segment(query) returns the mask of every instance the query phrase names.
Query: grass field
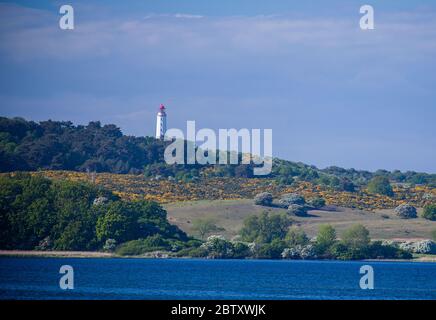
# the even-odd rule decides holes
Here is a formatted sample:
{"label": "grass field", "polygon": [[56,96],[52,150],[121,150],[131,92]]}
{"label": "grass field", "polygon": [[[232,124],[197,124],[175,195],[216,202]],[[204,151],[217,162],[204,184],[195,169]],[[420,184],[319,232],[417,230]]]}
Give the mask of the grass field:
{"label": "grass field", "polygon": [[[396,217],[393,210],[388,209],[371,212],[354,209],[336,207],[332,206],[325,210],[310,211],[308,217],[292,217],[295,224],[301,226],[310,237],[316,235],[319,225],[324,223],[328,223],[334,226],[340,236],[345,229],[356,223],[360,223],[369,229],[371,238],[376,239],[427,239],[431,237],[430,232],[436,228],[436,222],[419,218],[406,220]],[[254,205],[252,200],[247,200],[207,200],[187,202],[181,202],[166,204],[165,207],[168,212],[168,217],[170,222],[177,225],[187,233],[192,234],[192,221],[198,218],[211,218],[215,219],[217,225],[223,227],[225,231],[217,233],[224,235],[228,240],[237,234],[242,226],[244,218],[253,214],[258,214],[263,211],[278,212],[285,212],[285,209],[263,207]]]}

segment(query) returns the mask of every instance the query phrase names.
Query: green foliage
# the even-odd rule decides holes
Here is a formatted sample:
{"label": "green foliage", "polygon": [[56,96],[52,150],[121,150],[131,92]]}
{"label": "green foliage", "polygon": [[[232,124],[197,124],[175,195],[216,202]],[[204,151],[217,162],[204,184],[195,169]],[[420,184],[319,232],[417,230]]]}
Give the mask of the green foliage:
{"label": "green foliage", "polygon": [[326,224],[319,226],[319,229],[318,233],[316,237],[316,250],[319,255],[328,254],[329,254],[329,251],[336,241],[336,232],[334,228],[330,225]]}
{"label": "green foliage", "polygon": [[262,243],[258,245],[254,253],[254,257],[260,259],[280,259],[282,253],[286,247],[286,241],[282,240],[278,238],[273,239],[270,243]]}
{"label": "green foliage", "polygon": [[316,197],[308,200],[307,203],[308,205],[315,209],[319,209],[325,206],[326,205],[326,201],[321,197]]}
{"label": "green foliage", "polygon": [[[119,243],[155,235],[159,235],[166,239],[184,242],[189,240],[186,234],[175,226],[169,224],[166,218],[166,211],[157,203],[148,201],[126,202],[121,201],[109,192],[88,184],[62,180],[54,181],[38,176],[32,176],[27,173],[0,177],[0,249],[20,249],[93,250],[101,248],[110,239]],[[109,202],[99,205],[93,205],[94,200],[98,197],[105,197]]]}
{"label": "green foliage", "polygon": [[186,243],[178,240],[165,238],[159,234],[154,234],[156,235],[149,236],[143,239],[132,240],[122,244],[116,249],[116,253],[123,256],[130,256],[141,255],[148,252],[159,251],[176,251],[182,248],[186,248]]}
{"label": "green foliage", "polygon": [[287,234],[285,239],[288,245],[292,247],[292,246],[301,245],[305,245],[309,243],[309,240],[305,232],[301,228],[294,226],[292,226],[289,230]]}
{"label": "green foliage", "polygon": [[367,253],[365,258],[380,259],[412,259],[412,254],[404,250],[398,248],[392,245],[383,245],[381,241],[373,241],[367,249]]}
{"label": "green foliage", "polygon": [[232,242],[233,246],[232,250],[233,254],[232,253],[232,258],[239,259],[248,257],[251,254],[250,249],[245,243],[239,242]]}
{"label": "green foliage", "polygon": [[370,243],[369,231],[363,226],[358,224],[352,226],[348,229],[344,231],[341,241],[333,246],[331,253],[338,259],[344,259],[351,260],[362,259],[368,256],[368,250]]}
{"label": "green foliage", "polygon": [[421,217],[430,220],[436,220],[436,204],[431,204],[424,206],[423,211]]}
{"label": "green foliage", "polygon": [[379,194],[389,196],[393,196],[394,194],[392,187],[388,178],[384,176],[376,176],[370,180],[367,187],[369,192],[375,194]]}
{"label": "green foliage", "polygon": [[201,239],[205,239],[206,236],[213,232],[217,232],[224,231],[225,229],[221,227],[217,226],[215,220],[211,218],[199,218],[192,221],[192,229],[200,238]]}
{"label": "green foliage", "polygon": [[433,229],[431,232],[431,234],[432,240],[436,242],[436,229]]}
{"label": "green foliage", "polygon": [[116,248],[116,240],[112,239],[107,239],[103,247],[103,250],[109,252],[113,252]]}
{"label": "green foliage", "polygon": [[241,228],[240,234],[243,240],[249,242],[265,243],[269,243],[275,239],[285,239],[288,229],[292,222],[286,214],[269,214],[264,212],[258,216],[253,215],[248,217],[244,220],[244,224],[242,230]]}
{"label": "green foliage", "polygon": [[185,252],[189,255],[194,257],[199,256],[206,257],[214,259],[242,259],[248,257],[251,253],[249,247],[245,243],[228,241],[223,236],[217,236],[213,235],[213,236],[208,237],[207,241],[202,244],[201,247],[196,250],[190,250]]}
{"label": "green foliage", "polygon": [[[164,161],[164,149],[170,143],[149,137],[136,137],[123,135],[120,129],[113,124],[103,125],[99,122],[90,122],[87,126],[80,125],[76,126],[68,121],[43,121],[38,123],[20,118],[10,118],[0,117],[0,172],[23,171],[32,171],[42,169],[86,171],[139,174],[144,173],[146,177],[172,177],[185,181],[192,181],[203,175],[219,177],[253,177],[253,164],[227,165],[167,165]],[[280,184],[287,185],[291,184],[295,181],[307,181],[332,187],[337,190],[353,192],[356,185],[360,186],[364,185],[375,176],[385,177],[393,181],[436,186],[436,174],[419,173],[411,171],[405,172],[380,170],[375,173],[335,167],[331,167],[321,170],[313,166],[278,159],[274,159],[271,176]],[[242,159],[242,153],[237,156]],[[205,168],[212,169],[205,172]]]}
{"label": "green foliage", "polygon": [[231,258],[233,255],[233,246],[231,242],[223,238],[225,237],[219,236],[210,236],[207,240],[202,246],[207,252],[207,256],[210,258],[216,259]]}
{"label": "green foliage", "polygon": [[350,249],[355,250],[363,250],[369,245],[370,241],[369,232],[363,225],[359,224],[355,224],[348,229],[344,231],[341,242],[345,245]]}

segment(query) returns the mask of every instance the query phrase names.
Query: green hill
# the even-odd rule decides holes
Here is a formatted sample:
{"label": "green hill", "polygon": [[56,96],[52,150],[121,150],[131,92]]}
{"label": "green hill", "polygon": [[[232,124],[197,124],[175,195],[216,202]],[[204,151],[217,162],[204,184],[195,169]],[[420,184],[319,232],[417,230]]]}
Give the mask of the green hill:
{"label": "green hill", "polygon": [[[91,122],[87,125],[74,125],[68,121],[42,121],[38,123],[33,121],[27,121],[21,118],[10,118],[0,117],[0,172],[48,170],[63,170],[120,173],[143,174],[147,176],[171,176],[179,180],[189,181],[205,175],[215,177],[253,177],[252,169],[254,165],[166,165],[163,156],[167,143],[150,137],[137,137],[124,135],[119,128],[112,124],[103,125],[99,122]],[[426,184],[436,186],[436,174],[379,170],[373,173],[367,171],[330,167],[322,170],[314,166],[274,158],[272,173],[267,177],[274,179],[284,185],[289,185],[296,181],[306,181],[331,187],[337,190],[352,191],[357,187],[365,185],[375,176],[383,176],[396,183]]]}

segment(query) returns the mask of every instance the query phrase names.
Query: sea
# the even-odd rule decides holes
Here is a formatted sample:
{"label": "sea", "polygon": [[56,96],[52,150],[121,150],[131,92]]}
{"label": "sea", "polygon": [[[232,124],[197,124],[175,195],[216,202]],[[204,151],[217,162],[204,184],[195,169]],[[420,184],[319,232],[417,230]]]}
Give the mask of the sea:
{"label": "sea", "polygon": [[[58,299],[66,300],[75,299],[101,299],[105,300],[120,299],[173,299],[222,299],[237,300],[340,299],[365,299],[436,299],[436,263],[411,262],[335,261],[258,260],[163,259],[115,258],[28,258],[0,257],[0,299],[28,299],[35,300]],[[362,281],[367,284],[369,275],[372,286],[362,286]],[[363,265],[363,270],[371,270],[370,274],[361,271]]]}

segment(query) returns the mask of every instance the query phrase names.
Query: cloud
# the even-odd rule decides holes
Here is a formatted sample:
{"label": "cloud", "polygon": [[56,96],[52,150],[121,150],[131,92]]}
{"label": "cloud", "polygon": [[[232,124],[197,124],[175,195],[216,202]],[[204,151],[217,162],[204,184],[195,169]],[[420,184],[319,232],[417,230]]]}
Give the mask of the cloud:
{"label": "cloud", "polygon": [[191,14],[181,13],[177,13],[175,14],[149,14],[144,17],[145,20],[151,19],[168,18],[191,19],[200,19],[205,17],[202,15]]}
{"label": "cloud", "polygon": [[358,29],[358,21],[354,18],[329,19],[317,17],[305,19],[282,15],[243,17],[207,17],[187,13],[165,14],[150,14],[142,20],[122,20],[111,17],[102,21],[84,20],[76,19],[76,29],[72,31],[63,31],[58,28],[57,23],[58,16],[39,10],[30,9],[14,6],[2,5],[0,16],[0,38],[2,42],[0,53],[4,58],[30,60],[43,58],[64,60],[113,55],[130,55],[136,57],[135,63],[142,63],[147,57],[153,63],[166,57],[174,57],[176,53],[184,58],[201,59],[206,56],[212,58],[217,57],[225,59],[233,56],[260,54],[270,56],[287,55],[299,50],[337,49],[351,52],[355,55],[370,53],[376,48],[380,48],[386,53],[407,58],[407,54],[401,55],[402,51],[423,50],[422,54],[435,54],[436,48],[436,19],[436,15],[419,23],[419,17],[413,14],[407,15],[386,16],[385,22],[380,18],[374,31],[365,33]]}
{"label": "cloud", "polygon": [[[97,119],[118,124],[128,133],[153,134],[155,108],[161,102],[169,106],[171,126],[183,128],[185,120],[196,120],[201,127],[272,128],[279,156],[323,165],[336,164],[376,168],[401,165],[400,160],[389,154],[372,159],[371,141],[379,141],[382,134],[389,133],[389,137],[378,144],[380,150],[392,150],[391,146],[400,147],[407,136],[412,135],[418,154],[424,149],[433,150],[435,131],[434,86],[436,70],[436,12],[377,13],[376,30],[361,31],[358,24],[359,14],[334,16],[309,15],[305,17],[286,14],[245,16],[201,16],[188,13],[151,14],[144,18],[144,13],[126,15],[100,12],[97,20],[86,8],[81,8],[74,32],[59,30],[57,13],[0,4],[0,111],[9,116],[19,115],[37,119],[66,119],[81,123]],[[411,167],[417,154],[412,150],[404,155],[404,167]],[[429,157],[420,167],[435,168]]]}

